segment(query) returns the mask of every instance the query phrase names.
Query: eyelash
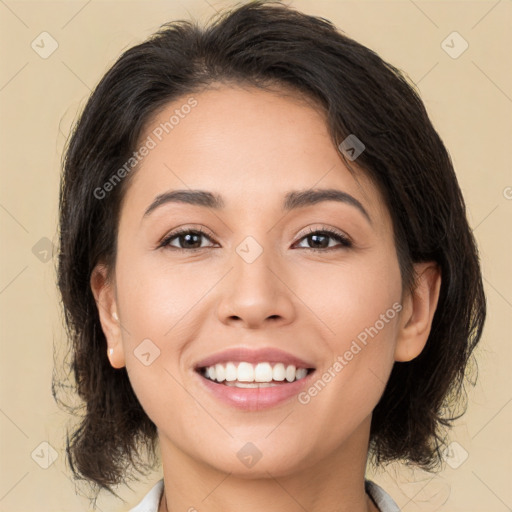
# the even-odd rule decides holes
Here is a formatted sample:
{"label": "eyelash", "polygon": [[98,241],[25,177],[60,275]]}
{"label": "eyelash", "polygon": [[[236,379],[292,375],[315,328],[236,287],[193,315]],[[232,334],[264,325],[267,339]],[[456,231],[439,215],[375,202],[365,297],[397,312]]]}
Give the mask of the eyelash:
{"label": "eyelash", "polygon": [[[314,234],[319,234],[328,235],[339,242],[342,247],[330,247],[321,249],[315,248],[303,248],[311,251],[320,252],[351,248],[353,245],[349,238],[340,232],[327,227],[322,227],[322,229],[310,229],[310,231],[299,238],[298,242]],[[173,250],[184,252],[199,251],[208,247],[204,247],[189,249],[171,246],[170,243],[173,239],[178,238],[180,235],[193,234],[201,235],[213,242],[212,237],[201,229],[180,228],[170,234],[163,239],[158,248],[166,248]]]}

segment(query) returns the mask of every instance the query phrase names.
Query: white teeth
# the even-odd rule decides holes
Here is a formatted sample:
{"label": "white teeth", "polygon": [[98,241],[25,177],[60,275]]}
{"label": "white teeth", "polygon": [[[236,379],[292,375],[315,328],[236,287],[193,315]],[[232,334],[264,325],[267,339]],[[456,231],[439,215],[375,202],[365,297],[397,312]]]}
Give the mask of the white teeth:
{"label": "white teeth", "polygon": [[291,365],[289,365],[286,369],[286,380],[289,382],[293,382],[291,381],[295,380],[296,372],[295,366]]}
{"label": "white teeth", "polygon": [[226,366],[226,381],[230,381],[231,382],[237,380],[237,368],[234,363],[228,362]]}
{"label": "white teeth", "polygon": [[273,378],[273,373],[271,365],[268,363],[258,363],[255,368],[254,373],[254,381],[263,383],[266,382],[271,382]]}
{"label": "white teeth", "polygon": [[224,367],[220,364],[216,364],[218,365],[215,365],[215,370],[216,380],[220,382],[222,382],[225,380],[225,376],[226,372]]}
{"label": "white teeth", "polygon": [[214,366],[213,366],[206,368],[206,373],[208,378],[212,380],[215,380],[216,378],[216,371]]}
{"label": "white teeth", "polygon": [[296,379],[298,380],[303,378],[306,377],[307,373],[307,369],[303,368],[300,368],[296,370]]}
{"label": "white teeth", "polygon": [[283,363],[277,363],[273,368],[273,380],[278,381],[284,381],[285,379],[286,373],[286,369]]}
{"label": "white teeth", "polygon": [[252,364],[246,362],[242,362],[238,364],[237,376],[237,380],[241,382],[254,382],[254,368]]}
{"label": "white teeth", "polygon": [[277,386],[279,384],[271,383],[262,382],[264,383],[259,383],[251,382],[253,383],[235,382],[230,382],[225,384],[232,387],[247,388],[259,388]]}
{"label": "white teeth", "polygon": [[205,369],[205,377],[211,380],[219,382],[224,382],[228,385],[236,385],[239,387],[267,387],[270,385],[277,385],[271,381],[283,382],[286,378],[286,382],[291,382],[305,378],[308,372],[306,368],[296,368],[295,365],[285,365],[281,363],[272,364],[267,362],[261,362],[255,365],[247,362],[243,362],[237,363],[229,362],[225,364],[216,364]]}

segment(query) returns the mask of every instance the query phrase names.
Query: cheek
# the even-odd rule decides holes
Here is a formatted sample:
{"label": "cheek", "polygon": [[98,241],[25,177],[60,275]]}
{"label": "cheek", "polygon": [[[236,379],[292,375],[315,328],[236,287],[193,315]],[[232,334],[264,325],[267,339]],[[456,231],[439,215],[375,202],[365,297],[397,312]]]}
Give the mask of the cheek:
{"label": "cheek", "polygon": [[[330,372],[323,380],[335,383],[327,386],[334,392],[343,394],[345,403],[355,405],[363,403],[374,406],[383,390],[394,362],[394,354],[399,316],[402,307],[400,303],[401,293],[401,281],[398,263],[392,259],[383,256],[354,265],[338,266],[331,265],[322,272],[315,272],[315,279],[310,279],[303,285],[309,289],[307,303],[311,310],[315,312],[314,320],[323,332],[322,341],[326,345],[322,348],[328,355],[321,373]],[[328,401],[337,399],[331,394]]]}
{"label": "cheek", "polygon": [[[324,326],[329,338],[342,344],[346,340],[355,337],[366,328],[374,325],[401,297],[401,281],[398,264],[392,260],[385,258],[362,259],[358,261],[354,258],[349,264],[318,266],[315,271],[296,283],[302,282],[297,293],[309,306],[313,316]],[[389,316],[395,317],[392,310]]]}
{"label": "cheek", "polygon": [[123,259],[118,262],[117,280],[118,300],[127,328],[132,335],[132,343],[142,336],[162,340],[172,337],[174,332],[180,328],[181,322],[201,299],[207,289],[208,279],[202,278],[199,273],[190,266],[185,267],[174,264],[160,257]]}
{"label": "cheek", "polygon": [[194,320],[194,307],[204,294],[208,283],[192,275],[175,266],[145,258],[119,258],[116,269],[116,282],[119,308],[124,328],[122,334],[126,368],[134,392],[149,417],[157,424],[169,423],[170,412],[179,404],[186,404],[188,396],[180,384],[182,380],[180,364],[180,357],[187,339],[195,337],[197,324]]}

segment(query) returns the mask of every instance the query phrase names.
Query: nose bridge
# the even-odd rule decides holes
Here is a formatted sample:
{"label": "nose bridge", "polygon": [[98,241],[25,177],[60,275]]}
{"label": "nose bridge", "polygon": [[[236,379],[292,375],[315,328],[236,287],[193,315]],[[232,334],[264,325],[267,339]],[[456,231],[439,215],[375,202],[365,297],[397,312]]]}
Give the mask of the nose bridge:
{"label": "nose bridge", "polygon": [[[234,266],[235,279],[242,279],[255,282],[259,285],[269,285],[266,281],[275,275],[270,271],[280,267],[279,255],[275,249],[276,243],[277,229],[270,229],[263,210],[268,207],[260,203],[259,210],[255,204],[250,207],[247,199],[244,214],[240,215],[238,222],[234,229],[234,240],[239,239],[238,243],[233,243],[233,252],[230,263]],[[241,203],[239,210],[240,212],[244,210]]]}
{"label": "nose bridge", "polygon": [[232,270],[224,288],[219,309],[219,314],[221,321],[227,321],[235,316],[249,326],[255,327],[269,318],[279,318],[284,322],[292,320],[293,306],[285,285],[282,280],[281,264],[278,252],[272,249],[271,237],[266,237],[262,240],[263,235],[247,235],[234,249],[230,262]]}
{"label": "nose bridge", "polygon": [[[239,293],[239,301],[249,300],[249,302],[255,303],[258,301],[269,301],[271,297],[275,296],[278,288],[275,278],[275,272],[271,269],[279,267],[278,257],[274,254],[268,237],[264,240],[259,236],[248,235],[236,246],[232,259],[232,263],[234,266],[234,291]],[[258,236],[259,241],[255,238]]]}

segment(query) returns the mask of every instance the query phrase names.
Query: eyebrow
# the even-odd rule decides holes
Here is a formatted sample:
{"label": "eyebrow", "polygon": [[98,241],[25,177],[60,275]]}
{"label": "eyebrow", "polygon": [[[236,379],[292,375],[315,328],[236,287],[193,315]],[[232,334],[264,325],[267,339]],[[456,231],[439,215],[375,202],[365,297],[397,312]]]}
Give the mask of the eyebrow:
{"label": "eyebrow", "polygon": [[[307,189],[288,192],[285,196],[282,208],[285,211],[290,211],[294,209],[310,206],[325,201],[336,201],[350,205],[358,209],[372,226],[372,220],[363,205],[355,198],[347,193],[337,189]],[[149,216],[154,210],[163,205],[169,203],[183,203],[210,208],[217,210],[225,208],[225,202],[221,196],[204,190],[174,190],[158,195],[145,211],[143,219]]]}

